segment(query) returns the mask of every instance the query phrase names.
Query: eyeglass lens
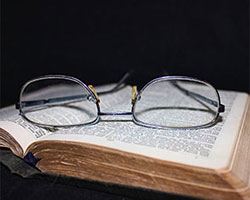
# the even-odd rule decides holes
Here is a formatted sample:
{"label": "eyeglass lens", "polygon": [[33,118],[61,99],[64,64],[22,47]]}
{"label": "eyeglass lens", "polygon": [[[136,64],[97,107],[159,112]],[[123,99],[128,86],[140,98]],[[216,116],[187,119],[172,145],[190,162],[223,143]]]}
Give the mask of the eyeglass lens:
{"label": "eyeglass lens", "polygon": [[201,126],[210,123],[215,117],[218,111],[218,97],[216,92],[214,88],[208,85],[198,81],[190,80],[176,80],[164,80],[152,83],[145,88],[138,99],[135,105],[134,111],[134,115],[137,120],[144,123],[157,126],[172,127],[178,128],[191,127]]}
{"label": "eyeglass lens", "polygon": [[26,118],[33,122],[46,125],[55,126],[67,126],[83,124],[93,122],[97,117],[97,107],[91,95],[88,90],[78,83],[72,80],[62,79],[56,79],[44,79],[35,81],[29,84],[24,90],[21,97],[21,105],[22,111]]}

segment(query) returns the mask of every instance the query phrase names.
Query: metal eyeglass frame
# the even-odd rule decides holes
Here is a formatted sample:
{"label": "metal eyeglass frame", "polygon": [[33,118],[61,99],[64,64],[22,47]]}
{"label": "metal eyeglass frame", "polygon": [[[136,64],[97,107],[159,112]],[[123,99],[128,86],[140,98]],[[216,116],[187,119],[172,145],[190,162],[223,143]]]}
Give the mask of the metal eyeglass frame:
{"label": "metal eyeglass frame", "polygon": [[[88,86],[78,79],[70,76],[62,75],[48,75],[39,77],[31,80],[25,83],[22,88],[20,93],[19,102],[16,103],[16,109],[18,109],[21,116],[26,120],[31,123],[44,128],[54,129],[61,128],[69,128],[75,126],[83,126],[95,124],[100,121],[100,116],[109,116],[128,115],[132,116],[132,119],[135,124],[140,125],[146,127],[164,129],[193,129],[209,127],[215,123],[219,117],[219,113],[224,112],[225,107],[220,101],[220,97],[218,91],[210,84],[205,81],[200,80],[195,78],[184,76],[165,76],[154,79],[146,84],[138,93],[135,85],[132,89],[132,102],[131,100],[132,107],[131,112],[101,112],[99,104],[100,104],[99,96],[114,92],[120,89],[124,84],[127,79],[130,75],[130,73],[126,73],[118,83],[114,87],[109,90],[96,93],[95,89],[90,85]],[[137,119],[134,112],[136,104],[139,100],[144,90],[150,85],[157,82],[163,81],[164,80],[182,80],[193,81],[201,83],[213,88],[219,101],[215,101],[196,93],[183,88],[176,83],[172,83],[173,87],[174,86],[186,95],[191,96],[207,103],[218,108],[214,118],[208,123],[199,126],[181,127],[175,127],[156,125],[143,122]],[[97,116],[95,120],[83,124],[63,125],[51,125],[43,124],[32,121],[26,117],[24,112],[23,112],[22,108],[30,106],[40,105],[49,103],[53,103],[67,101],[71,101],[76,102],[84,98],[91,100],[96,104],[97,108]],[[36,81],[43,80],[47,79],[62,79],[72,81],[77,83],[87,90],[90,95],[80,95],[65,97],[59,97],[48,99],[43,99],[31,101],[22,101],[22,96],[25,89],[28,85]]]}

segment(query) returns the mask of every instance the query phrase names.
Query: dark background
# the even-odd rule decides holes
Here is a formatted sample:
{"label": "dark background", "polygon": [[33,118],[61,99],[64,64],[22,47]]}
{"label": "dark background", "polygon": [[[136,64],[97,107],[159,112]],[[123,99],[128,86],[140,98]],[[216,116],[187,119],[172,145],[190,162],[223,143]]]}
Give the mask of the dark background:
{"label": "dark background", "polygon": [[[193,76],[209,82],[217,88],[244,91],[249,92],[249,0],[231,1],[226,0],[208,1],[193,0],[139,1],[134,0],[120,1],[103,1],[99,0],[93,1],[26,1],[2,0],[1,5],[1,97],[0,106],[4,107],[17,101],[21,86],[29,79],[46,74],[64,74],[77,77],[87,84],[91,83],[95,85],[116,81],[126,72],[131,69],[135,69],[135,75],[132,82],[141,85],[154,78],[162,75],[162,69],[167,70],[169,74]],[[10,174],[7,169],[1,167],[1,179],[2,191],[8,191],[6,198],[29,197],[35,198],[46,197],[67,199],[70,195],[79,199],[123,199],[123,197],[96,192],[89,190],[57,185],[56,181],[52,183],[41,181],[24,180]],[[40,192],[46,187],[45,193]],[[50,183],[54,187],[47,187]]]}
{"label": "dark background", "polygon": [[141,85],[154,78],[162,75],[162,69],[166,69],[169,74],[193,76],[209,82],[217,88],[234,90],[249,91],[249,0],[234,1],[222,0],[212,1],[186,0],[180,1],[173,0],[161,1],[139,1],[133,0],[121,1],[103,1],[99,0],[93,1],[26,1],[2,0],[2,38],[1,93],[1,107],[11,104],[17,101],[21,86],[29,79],[46,74],[64,74],[74,76],[86,83],[94,85],[117,81],[126,72],[130,69],[135,69],[135,75],[132,83]]}

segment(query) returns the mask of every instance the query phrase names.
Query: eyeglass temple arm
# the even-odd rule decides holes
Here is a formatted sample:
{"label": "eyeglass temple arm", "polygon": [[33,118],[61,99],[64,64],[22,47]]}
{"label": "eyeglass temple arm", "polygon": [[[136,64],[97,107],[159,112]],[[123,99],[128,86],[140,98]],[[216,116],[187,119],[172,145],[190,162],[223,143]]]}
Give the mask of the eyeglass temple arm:
{"label": "eyeglass temple arm", "polygon": [[[201,95],[196,93],[183,88],[183,87],[180,86],[176,83],[172,83],[175,87],[185,93],[186,95],[195,97],[210,104],[211,105],[215,106],[216,108],[218,105],[218,103],[215,101]],[[223,104],[219,104],[219,108],[219,112],[224,112],[225,110],[225,106]]]}
{"label": "eyeglass temple arm", "polygon": [[[194,92],[192,92],[188,90],[183,88],[176,83],[172,83],[174,86],[183,92],[187,95],[199,98],[199,99],[204,101],[216,107],[218,106],[217,102],[212,100],[208,98],[198,94]],[[219,112],[224,112],[225,110],[225,106],[223,104],[219,104]],[[163,69],[163,73],[167,76],[169,75],[167,71],[165,70],[167,69]]]}
{"label": "eyeglass temple arm", "polygon": [[[31,106],[42,105],[50,103],[57,103],[65,101],[73,101],[77,102],[78,101],[85,100],[90,96],[88,95],[74,95],[76,96],[59,97],[47,99],[42,99],[31,101],[23,101],[22,103],[22,107],[27,107]],[[126,73],[114,87],[106,91],[102,91],[97,93],[99,95],[97,96],[102,95],[114,92],[115,91],[120,88],[121,85],[125,83],[125,82],[129,77],[132,74],[129,72],[127,73]],[[16,109],[20,109],[20,102],[15,103]]]}
{"label": "eyeglass temple arm", "polygon": [[[76,96],[61,97],[46,99],[42,99],[31,101],[23,101],[22,103],[22,107],[27,107],[31,106],[42,105],[50,103],[57,103],[67,101],[76,101],[76,102],[78,101],[87,99],[88,96],[86,95],[74,95]],[[20,107],[20,102],[17,102],[16,105],[16,109],[19,109]]]}
{"label": "eyeglass temple arm", "polygon": [[131,75],[132,73],[132,71],[128,72],[118,81],[114,87],[106,91],[97,92],[98,95],[102,95],[114,92],[115,91],[121,87]]}

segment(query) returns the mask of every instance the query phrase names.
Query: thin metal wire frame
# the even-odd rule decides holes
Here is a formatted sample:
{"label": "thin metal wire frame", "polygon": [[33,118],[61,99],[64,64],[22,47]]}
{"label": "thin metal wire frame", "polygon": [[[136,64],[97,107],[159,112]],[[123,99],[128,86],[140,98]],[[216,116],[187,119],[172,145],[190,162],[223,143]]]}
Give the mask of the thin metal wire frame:
{"label": "thin metal wire frame", "polygon": [[[45,76],[39,77],[31,80],[25,83],[22,88],[20,94],[19,101],[16,105],[16,109],[19,109],[20,114],[24,119],[33,124],[39,126],[47,128],[69,128],[75,126],[84,126],[96,124],[100,121],[100,116],[121,116],[130,115],[135,124],[142,126],[151,128],[166,129],[192,129],[203,128],[208,127],[214,124],[217,120],[220,112],[224,112],[224,105],[221,104],[220,97],[218,92],[212,85],[205,81],[200,80],[195,78],[184,76],[165,76],[154,79],[146,84],[135,96],[131,101],[132,107],[131,112],[101,112],[99,104],[98,99],[94,91],[91,90],[88,86],[78,79],[74,77],[63,75],[47,75]],[[212,105],[217,107],[217,111],[214,117],[209,123],[203,124],[199,126],[181,127],[174,127],[157,125],[146,123],[137,119],[135,113],[136,105],[145,89],[152,84],[162,81],[167,81],[170,80],[177,80],[175,81],[182,80],[193,81],[201,83],[206,85],[212,88],[216,95],[218,101],[214,101],[198,94],[189,91],[177,85],[175,85],[177,89],[179,89],[187,95],[194,96]],[[47,99],[37,100],[33,102],[27,102],[23,101],[23,93],[27,86],[34,82],[42,80],[48,80],[50,79],[59,79],[72,81],[82,86],[89,94],[94,101],[96,105],[97,109],[97,117],[93,121],[82,124],[64,125],[49,125],[35,122],[26,117],[23,108],[29,106],[50,103],[50,101],[55,102],[62,101],[66,99],[63,97],[51,99]],[[115,87],[110,90],[99,92],[98,95],[108,94],[117,90],[123,83],[130,74],[126,74],[118,83]],[[77,101],[77,98],[81,98],[81,100],[86,97],[86,101],[88,96],[78,95],[76,96],[72,96],[70,100],[74,100]]]}
{"label": "thin metal wire frame", "polygon": [[[196,78],[185,76],[165,76],[154,79],[146,84],[138,93],[136,97],[132,106],[133,120],[136,124],[143,126],[152,128],[167,129],[193,129],[210,127],[212,125],[218,120],[219,114],[220,112],[224,112],[225,108],[225,107],[221,102],[219,94],[217,90],[212,85],[205,81],[200,80]],[[215,101],[195,93],[187,90],[179,86],[180,85],[173,84],[176,88],[181,90],[182,91],[187,95],[194,96],[212,105],[217,107],[217,111],[213,119],[209,122],[198,126],[180,127],[163,126],[146,123],[137,119],[135,115],[136,104],[142,95],[143,92],[146,88],[155,83],[163,81],[172,81],[170,80],[174,80],[176,81],[180,80],[185,81],[192,81],[200,83],[206,85],[212,89],[214,91],[218,101]]]}
{"label": "thin metal wire frame", "polygon": [[[19,109],[19,112],[22,117],[29,122],[35,125],[47,128],[69,128],[75,126],[80,126],[89,125],[97,123],[100,119],[99,115],[97,115],[96,119],[90,122],[85,123],[83,124],[63,125],[51,125],[39,123],[33,121],[26,117],[26,116],[23,110],[24,107],[30,106],[43,104],[50,103],[50,99],[46,99],[38,100],[31,102],[27,102],[23,101],[23,93],[27,86],[33,83],[34,82],[44,80],[58,79],[72,81],[78,84],[84,88],[89,94],[93,100],[94,100],[97,107],[97,112],[100,113],[100,107],[96,97],[94,93],[88,86],[78,79],[74,77],[63,75],[46,75],[36,78],[35,78],[25,83],[22,88],[20,94],[19,101],[16,105],[16,109]],[[63,100],[63,98],[54,98],[53,97],[52,102],[58,100]],[[75,96],[73,96],[74,100]],[[87,101],[87,97],[86,95],[86,99]]]}

